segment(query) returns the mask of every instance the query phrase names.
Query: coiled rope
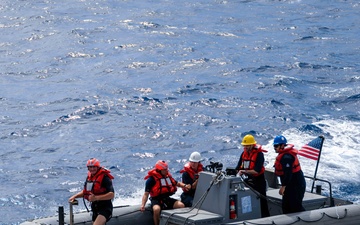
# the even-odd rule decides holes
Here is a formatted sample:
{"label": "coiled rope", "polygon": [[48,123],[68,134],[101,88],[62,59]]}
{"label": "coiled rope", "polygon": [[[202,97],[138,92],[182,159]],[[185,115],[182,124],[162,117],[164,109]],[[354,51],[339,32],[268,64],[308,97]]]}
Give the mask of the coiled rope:
{"label": "coiled rope", "polygon": [[185,225],[188,219],[197,215],[198,215],[199,211],[211,188],[214,184],[217,184],[222,181],[225,177],[225,172],[223,171],[219,171],[215,173],[217,174],[216,175],[210,183],[209,187],[199,199],[189,210],[181,212],[175,212],[168,216],[167,220],[165,221],[165,225],[167,225],[169,220],[173,215],[178,214],[183,214],[188,213],[195,209],[198,206],[196,213],[190,216],[185,219],[183,224]]}

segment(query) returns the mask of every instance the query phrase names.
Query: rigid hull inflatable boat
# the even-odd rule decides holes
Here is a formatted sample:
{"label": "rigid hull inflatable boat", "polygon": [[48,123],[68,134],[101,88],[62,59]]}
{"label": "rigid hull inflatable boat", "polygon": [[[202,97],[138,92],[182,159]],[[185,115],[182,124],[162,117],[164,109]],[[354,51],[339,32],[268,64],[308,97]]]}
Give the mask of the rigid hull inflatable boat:
{"label": "rigid hull inflatable boat", "polygon": [[[360,220],[360,206],[346,200],[332,198],[331,183],[320,179],[316,179],[317,182],[327,183],[329,186],[329,196],[325,196],[321,194],[321,186],[317,185],[315,194],[311,191],[306,191],[303,203],[306,211],[297,213],[287,214],[282,213],[281,205],[282,197],[278,194],[279,188],[278,180],[273,171],[265,170],[265,176],[268,183],[267,198],[271,217],[261,218],[260,201],[260,195],[245,183],[242,177],[235,176],[233,170],[227,169],[226,171],[218,170],[201,172],[200,174],[193,207],[169,210],[163,210],[161,216],[160,225],[195,225],[199,224],[212,225],[260,224],[279,224],[283,225],[288,224],[293,224],[297,225],[306,224],[338,224],[347,225],[354,224],[358,225]],[[114,206],[113,217],[106,225],[153,225],[152,213],[148,204],[145,212],[140,211],[140,205]],[[41,224],[57,224],[61,225],[66,224],[83,225],[92,224],[90,213],[86,212],[73,213],[73,204],[70,204],[70,213],[64,213],[62,207],[59,207],[58,215],[51,217],[37,219],[22,223],[22,225]]]}

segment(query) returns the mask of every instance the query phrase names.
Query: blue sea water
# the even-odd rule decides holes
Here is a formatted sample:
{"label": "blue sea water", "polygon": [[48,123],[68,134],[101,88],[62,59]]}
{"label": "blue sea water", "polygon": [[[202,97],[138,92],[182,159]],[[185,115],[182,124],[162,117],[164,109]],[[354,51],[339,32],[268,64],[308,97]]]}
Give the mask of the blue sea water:
{"label": "blue sea water", "polygon": [[[1,127],[0,178],[0,224],[17,224],[26,220],[55,214],[60,204],[68,210],[67,199],[81,188],[87,172],[85,165],[88,158],[95,157],[115,175],[114,183],[116,194],[115,205],[140,204],[144,186],[143,178],[158,159],[168,160],[173,175],[180,180],[179,171],[193,150],[201,152],[205,164],[214,161],[222,162],[225,168],[235,166],[241,151],[240,141],[245,134],[252,133],[269,152],[265,154],[267,167],[271,168],[276,155],[271,146],[273,137],[282,133],[297,149],[319,135],[324,135],[325,140],[317,177],[332,181],[334,196],[360,203],[360,173],[358,169],[360,144],[360,43],[359,38],[360,2],[351,0],[278,0],[202,0],[198,1],[150,0],[31,0],[3,0],[0,4],[0,66],[0,123]],[[301,164],[306,175],[313,176],[315,163],[301,157]],[[81,203],[76,210],[85,210]]]}

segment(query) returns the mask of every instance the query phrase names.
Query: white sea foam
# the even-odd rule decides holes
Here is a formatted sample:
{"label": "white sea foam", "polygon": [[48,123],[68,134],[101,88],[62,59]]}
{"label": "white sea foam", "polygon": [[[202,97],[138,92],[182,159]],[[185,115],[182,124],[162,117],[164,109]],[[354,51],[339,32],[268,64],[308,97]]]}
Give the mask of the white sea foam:
{"label": "white sea foam", "polygon": [[[346,186],[350,183],[357,184],[359,187],[360,173],[358,166],[360,163],[360,157],[358,157],[360,146],[360,123],[346,120],[325,120],[313,123],[313,125],[320,127],[329,138],[325,138],[323,145],[316,177],[320,179],[328,180],[336,187]],[[317,137],[300,131],[294,128],[285,131],[281,134],[287,138],[288,142],[294,144],[295,148],[299,149],[312,140]],[[316,163],[317,161],[300,156],[299,157],[304,174],[308,176],[313,177],[315,173]],[[267,167],[271,169],[277,155],[273,150],[264,155],[269,163]],[[271,142],[264,146],[267,149],[273,149]],[[307,181],[308,188],[313,181]]]}

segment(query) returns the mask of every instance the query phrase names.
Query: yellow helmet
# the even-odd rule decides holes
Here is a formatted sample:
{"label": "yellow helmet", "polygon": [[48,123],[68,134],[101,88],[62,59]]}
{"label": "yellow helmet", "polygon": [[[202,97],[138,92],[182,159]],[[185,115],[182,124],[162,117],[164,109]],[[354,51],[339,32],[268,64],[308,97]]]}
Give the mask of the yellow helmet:
{"label": "yellow helmet", "polygon": [[255,138],[251,135],[247,134],[249,135],[244,136],[244,137],[241,144],[244,145],[253,145],[257,143],[255,140]]}

